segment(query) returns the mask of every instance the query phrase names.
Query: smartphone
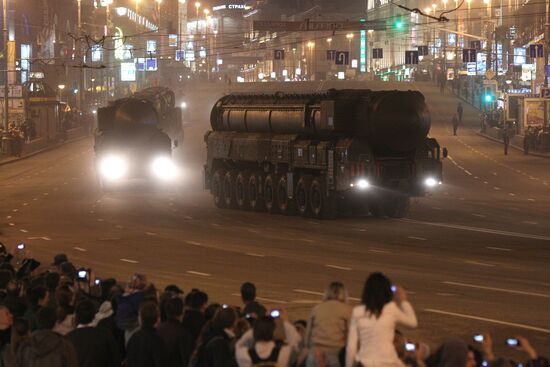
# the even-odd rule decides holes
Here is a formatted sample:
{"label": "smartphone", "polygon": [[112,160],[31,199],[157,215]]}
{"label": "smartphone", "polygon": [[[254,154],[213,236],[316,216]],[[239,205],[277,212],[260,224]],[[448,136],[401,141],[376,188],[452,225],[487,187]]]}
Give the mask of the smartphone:
{"label": "smartphone", "polygon": [[397,286],[393,285],[391,286],[391,290],[394,294],[397,290]]}
{"label": "smartphone", "polygon": [[230,306],[226,304],[222,304],[222,308],[225,309],[229,307]]}
{"label": "smartphone", "polygon": [[97,286],[101,285],[101,279],[95,279],[94,284]]}
{"label": "smartphone", "polygon": [[405,344],[405,350],[409,352],[414,352],[416,349],[416,345],[414,343],[408,342],[406,343]]}
{"label": "smartphone", "polygon": [[516,347],[520,346],[520,341],[516,338],[509,338],[507,339],[506,340],[506,345],[507,345],[511,347]]}
{"label": "smartphone", "polygon": [[25,244],[23,243],[21,243],[17,245],[17,249],[20,250],[26,249],[25,248]]}
{"label": "smartphone", "polygon": [[476,334],[473,336],[473,340],[479,343],[483,343],[484,339],[484,338],[482,334]]}
{"label": "smartphone", "polygon": [[77,273],[77,280],[80,281],[86,280],[88,279],[88,275],[89,271],[86,269],[79,269]]}
{"label": "smartphone", "polygon": [[270,315],[272,318],[276,318],[280,317],[280,311],[278,310],[272,310],[270,314]]}

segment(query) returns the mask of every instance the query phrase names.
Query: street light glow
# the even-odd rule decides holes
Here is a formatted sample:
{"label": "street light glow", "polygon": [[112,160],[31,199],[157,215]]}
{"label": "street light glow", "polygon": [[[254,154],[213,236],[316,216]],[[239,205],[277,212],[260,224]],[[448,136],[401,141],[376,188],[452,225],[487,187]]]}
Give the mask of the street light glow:
{"label": "street light glow", "polygon": [[351,39],[354,38],[354,34],[352,33],[348,33],[346,36],[347,39]]}
{"label": "street light glow", "polygon": [[198,10],[201,6],[201,3],[197,1],[196,3],[195,1],[195,6]]}

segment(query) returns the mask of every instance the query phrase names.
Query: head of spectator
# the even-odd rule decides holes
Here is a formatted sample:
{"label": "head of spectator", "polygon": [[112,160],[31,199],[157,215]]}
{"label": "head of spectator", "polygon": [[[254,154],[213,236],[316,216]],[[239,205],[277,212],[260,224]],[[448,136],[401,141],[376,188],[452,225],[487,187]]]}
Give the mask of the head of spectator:
{"label": "head of spectator", "polygon": [[55,289],[56,290],[59,285],[60,281],[60,274],[56,272],[50,272],[46,274],[45,279],[46,286],[50,292],[50,293],[54,293]]}
{"label": "head of spectator", "polygon": [[369,275],[369,276],[365,283],[362,295],[362,302],[365,306],[368,312],[369,312],[377,318],[379,317],[385,305],[393,300],[393,294],[391,289],[392,283],[383,273],[376,272]]}
{"label": "head of spectator", "polygon": [[56,311],[50,307],[42,307],[37,314],[37,330],[49,330],[53,329],[56,323],[57,317]]}
{"label": "head of spectator", "polygon": [[10,271],[6,270],[0,270],[0,291],[7,292],[8,285],[13,278],[13,274]]}
{"label": "head of spectator", "polygon": [[335,281],[330,283],[325,291],[323,299],[325,301],[335,300],[340,302],[347,303],[348,299],[348,293],[343,283]]}
{"label": "head of spectator", "polygon": [[47,289],[45,287],[41,286],[37,286],[31,288],[28,293],[28,298],[29,302],[34,309],[39,308],[44,306],[48,304],[49,298],[49,293]]}
{"label": "head of spectator", "polygon": [[160,314],[158,306],[155,302],[147,302],[143,302],[139,310],[139,322],[142,329],[150,329],[155,328],[158,323],[160,319]]}
{"label": "head of spectator", "polygon": [[242,318],[238,319],[235,325],[234,331],[235,335],[235,339],[238,340],[251,328],[251,323],[245,319]]}
{"label": "head of spectator", "polygon": [[228,307],[223,307],[217,312],[212,321],[212,329],[220,331],[225,330],[233,330],[235,326],[238,317],[236,311],[232,307],[226,306]]}
{"label": "head of spectator", "polygon": [[69,262],[67,255],[63,253],[59,253],[61,254],[57,254],[54,256],[54,260],[52,265],[57,268],[58,271],[62,270],[61,269],[60,267],[62,263],[67,262]]}
{"label": "head of spectator", "polygon": [[205,317],[205,321],[208,321],[213,319],[216,314],[222,307],[223,306],[218,303],[211,303],[213,304],[209,304],[205,309],[204,313]]}
{"label": "head of spectator", "polygon": [[182,297],[184,292],[176,285],[172,284],[171,285],[167,285],[164,290],[165,293],[169,293],[170,294],[174,297]]}
{"label": "head of spectator", "polygon": [[254,301],[255,301],[256,297],[256,288],[254,284],[250,282],[246,282],[242,284],[240,291],[242,300],[245,305]]}
{"label": "head of spectator", "polygon": [[73,284],[76,274],[76,269],[74,265],[70,262],[67,262],[67,261],[60,264],[60,273],[62,278],[62,283],[64,283]]}
{"label": "head of spectator", "polygon": [[56,291],[55,295],[57,303],[58,309],[57,308],[58,316],[58,322],[60,323],[64,321],[67,316],[74,313],[74,307],[75,295],[73,291],[67,286],[60,286]]}
{"label": "head of spectator", "polygon": [[109,300],[112,296],[113,287],[117,286],[116,279],[112,278],[108,278],[108,279],[101,280],[101,286],[100,284],[101,290],[101,301],[105,301]]}
{"label": "head of spectator", "polygon": [[190,309],[196,311],[204,312],[205,309],[208,302],[208,296],[206,293],[199,290],[197,290],[189,294],[190,295],[189,306]]}
{"label": "head of spectator", "polygon": [[184,305],[183,300],[179,297],[173,297],[169,299],[164,303],[164,311],[166,315],[167,320],[177,320],[181,322],[183,318]]}
{"label": "head of spectator", "polygon": [[91,324],[94,319],[97,310],[95,305],[91,300],[84,299],[78,303],[75,309],[75,321],[76,325],[81,325],[79,326],[87,325]]}
{"label": "head of spectator", "polygon": [[13,325],[13,316],[8,307],[4,306],[5,305],[0,305],[0,331],[7,330]]}
{"label": "head of spectator", "polygon": [[483,355],[479,350],[474,347],[470,345],[468,345],[467,366],[468,367],[481,367],[483,362]]}
{"label": "head of spectator", "polygon": [[268,342],[274,340],[274,334],[276,327],[275,321],[272,317],[268,316],[260,317],[256,320],[253,329],[254,342]]}
{"label": "head of spectator", "polygon": [[147,279],[145,275],[136,273],[136,274],[132,275],[128,284],[128,289],[132,291],[143,291],[147,286]]}
{"label": "head of spectator", "polygon": [[468,347],[466,343],[461,340],[455,339],[446,342],[431,356],[426,361],[427,366],[432,367],[466,367],[468,360]]}
{"label": "head of spectator", "polygon": [[150,301],[154,302],[159,303],[159,296],[157,288],[152,284],[150,284],[146,286],[147,287],[143,290],[144,296],[144,301]]}

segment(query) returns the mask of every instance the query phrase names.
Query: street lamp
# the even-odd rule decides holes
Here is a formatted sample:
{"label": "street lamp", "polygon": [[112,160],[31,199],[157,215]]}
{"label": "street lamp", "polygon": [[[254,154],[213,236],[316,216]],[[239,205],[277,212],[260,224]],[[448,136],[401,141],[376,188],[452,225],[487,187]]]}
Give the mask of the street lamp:
{"label": "street lamp", "polygon": [[347,40],[348,38],[349,54],[350,60],[352,57],[352,51],[351,44],[353,37],[354,39],[354,35],[353,33],[350,33],[346,34],[346,36]]}
{"label": "street lamp", "polygon": [[59,101],[62,102],[62,92],[65,88],[65,85],[64,84],[60,84],[59,86],[58,84],[59,96]]}

